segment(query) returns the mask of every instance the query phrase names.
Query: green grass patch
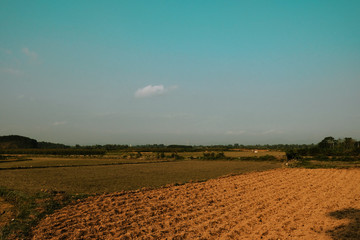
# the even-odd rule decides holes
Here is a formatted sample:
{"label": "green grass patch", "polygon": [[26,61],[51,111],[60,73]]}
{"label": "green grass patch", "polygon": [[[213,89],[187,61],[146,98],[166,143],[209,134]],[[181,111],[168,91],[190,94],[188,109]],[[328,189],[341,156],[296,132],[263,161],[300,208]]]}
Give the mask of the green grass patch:
{"label": "green grass patch", "polygon": [[2,185],[10,189],[14,189],[32,193],[38,192],[42,189],[48,189],[56,191],[62,191],[73,194],[78,193],[92,194],[93,193],[106,193],[127,190],[132,190],[144,187],[159,187],[167,184],[188,182],[189,181],[205,180],[218,177],[232,173],[239,174],[248,172],[278,168],[282,166],[281,162],[247,161],[206,161],[187,160],[183,161],[163,162],[156,163],[128,164],[105,166],[92,166],[70,167],[23,169],[7,170],[0,170],[0,181]]}

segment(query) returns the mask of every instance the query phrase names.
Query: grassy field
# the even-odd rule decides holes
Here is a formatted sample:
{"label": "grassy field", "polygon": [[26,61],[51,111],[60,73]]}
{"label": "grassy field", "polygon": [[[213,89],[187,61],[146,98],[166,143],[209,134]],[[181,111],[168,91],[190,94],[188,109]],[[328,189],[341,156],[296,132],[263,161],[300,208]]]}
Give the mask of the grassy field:
{"label": "grassy field", "polygon": [[[228,161],[224,160],[200,161],[203,154],[202,152],[191,152],[177,153],[184,159],[179,161],[171,157],[171,153],[166,153],[165,158],[157,159],[157,153],[147,152],[141,152],[140,157],[138,152],[129,152],[131,153],[109,154],[101,157],[87,156],[73,156],[69,157],[51,156],[22,155],[10,157],[0,161],[0,186],[10,189],[18,190],[30,193],[35,193],[44,189],[64,192],[73,194],[80,193],[92,194],[128,190],[132,190],[144,187],[157,187],[168,184],[177,183],[182,183],[190,181],[201,181],[233,173],[238,174],[253,171],[266,170],[282,166],[280,161],[273,161],[269,162],[261,161],[257,162],[251,161]],[[225,157],[235,159],[243,157],[249,157],[254,158],[270,155],[280,159],[284,157],[284,152],[268,151],[256,153],[253,151],[224,152]]]}
{"label": "grassy field", "polygon": [[[100,165],[72,167],[58,167],[26,169],[0,170],[0,179],[1,185],[11,189],[32,193],[45,189],[59,191],[64,191],[68,193],[84,193],[88,194],[110,192],[126,190],[132,190],[144,187],[159,187],[163,185],[175,183],[182,183],[190,181],[196,181],[205,180],[233,173],[237,174],[254,171],[266,170],[281,167],[281,162],[226,161],[201,161],[185,160],[181,161],[150,163],[127,164],[106,166]],[[98,159],[96,162],[102,164]]]}

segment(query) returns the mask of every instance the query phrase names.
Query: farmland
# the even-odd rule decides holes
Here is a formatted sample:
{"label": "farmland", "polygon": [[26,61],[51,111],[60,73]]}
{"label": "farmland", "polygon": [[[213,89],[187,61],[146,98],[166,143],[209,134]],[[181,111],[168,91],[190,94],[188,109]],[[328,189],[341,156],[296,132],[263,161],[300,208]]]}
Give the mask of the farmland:
{"label": "farmland", "polygon": [[355,239],[359,239],[360,235],[359,227],[360,191],[360,171],[356,169],[349,170],[325,169],[277,169],[264,172],[260,172],[222,178],[199,183],[189,183],[185,185],[126,193],[117,193],[92,197],[75,205],[69,206],[44,219],[35,230],[34,239],[221,239]]}
{"label": "farmland", "polygon": [[[300,238],[297,232],[291,230],[294,226],[281,230],[279,225],[275,233],[266,228],[274,219],[268,214],[279,212],[278,219],[280,224],[286,225],[282,216],[291,215],[293,204],[284,212],[277,208],[294,198],[296,207],[302,205],[312,209],[314,205],[306,205],[304,198],[300,198],[293,190],[292,185],[299,190],[314,187],[314,193],[320,191],[330,191],[331,187],[322,185],[326,182],[318,179],[324,178],[329,179],[332,174],[345,184],[351,178],[356,180],[359,172],[355,170],[336,170],[318,171],[312,170],[296,171],[283,167],[332,168],[352,168],[360,165],[358,161],[346,162],[307,160],[284,163],[286,153],[278,151],[233,150],[229,151],[162,152],[110,151],[103,155],[58,155],[30,154],[4,155],[0,161],[0,205],[3,213],[0,217],[0,228],[3,228],[1,236],[6,239],[31,238],[34,227],[41,221],[35,232],[35,239],[54,238],[125,238],[194,238],[215,239],[219,237],[228,238],[239,238],[240,233],[251,238],[270,238],[276,236]],[[106,212],[110,211],[109,219],[105,216],[101,221],[103,231],[89,232],[88,225],[65,211],[72,211],[86,217],[87,209],[94,204]],[[260,216],[261,222],[265,221],[269,224],[259,227],[254,220],[248,221],[244,219],[252,212]],[[158,205],[163,201],[151,202],[155,195],[163,196],[167,204]],[[210,223],[210,228],[203,229],[197,225],[202,221]],[[155,226],[141,221],[148,218],[157,220]],[[121,219],[122,226],[110,222],[114,218]],[[233,207],[244,213],[237,218]],[[304,228],[312,236],[320,236],[314,231]],[[229,229],[223,230],[225,225],[231,226],[236,223],[233,227],[238,231]],[[152,206],[149,211],[141,212],[145,205]],[[358,196],[349,195],[348,203],[357,198]],[[44,219],[48,215],[65,206],[54,215]],[[53,224],[60,227],[52,230],[47,228]],[[145,228],[134,226],[135,222],[141,223]],[[351,191],[356,195],[358,190],[351,186]],[[150,199],[143,202],[137,200],[142,197]],[[170,205],[180,209],[174,213],[172,206],[169,210]],[[339,202],[331,192],[328,196]],[[342,204],[343,209],[349,208],[349,204]],[[250,234],[250,229],[257,229],[257,232]],[[195,225],[186,225],[188,219]],[[215,214],[225,215],[224,220]],[[324,206],[335,211],[336,207]],[[90,214],[98,217],[97,211]],[[80,232],[71,230],[75,226]],[[318,184],[308,179],[322,182]],[[81,225],[71,225],[74,221]],[[298,186],[303,180],[304,186]],[[103,235],[110,231],[112,235]],[[199,212],[191,213],[196,208]],[[273,198],[280,200],[274,203]],[[314,201],[310,204],[320,204]],[[266,200],[266,193],[270,199]],[[216,221],[209,221],[210,217]],[[323,232],[327,237],[329,233]],[[357,234],[352,231],[351,235]]]}
{"label": "farmland", "polygon": [[[44,156],[22,156],[21,160],[0,162],[0,177],[1,185],[11,189],[34,193],[43,189],[62,191],[69,193],[84,193],[88,194],[99,193],[105,193],[126,190],[132,190],[144,187],[157,187],[174,183],[184,183],[190,181],[201,181],[233,173],[238,174],[253,171],[261,171],[281,167],[281,161],[235,161],[221,160],[205,161],[193,159],[175,160],[171,158],[157,159],[155,154],[151,153],[143,153],[140,158],[129,159],[123,155],[113,155],[96,158],[92,157],[65,157],[61,158],[56,156],[42,157]],[[278,157],[285,154],[276,152],[270,153]],[[190,156],[190,153],[182,153],[184,157]],[[245,153],[239,153],[239,156],[245,156]],[[198,152],[194,157],[201,156]],[[251,157],[254,154],[249,151]]]}

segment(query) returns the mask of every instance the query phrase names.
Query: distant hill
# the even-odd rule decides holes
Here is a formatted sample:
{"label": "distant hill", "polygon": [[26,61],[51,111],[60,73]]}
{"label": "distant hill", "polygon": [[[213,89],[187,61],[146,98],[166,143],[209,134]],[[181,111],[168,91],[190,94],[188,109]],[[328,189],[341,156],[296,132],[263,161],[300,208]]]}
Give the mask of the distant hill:
{"label": "distant hill", "polygon": [[26,137],[15,135],[10,135],[8,136],[1,136],[0,139],[0,149],[10,149],[29,148],[37,148],[38,146],[38,142],[34,139],[33,139]]}
{"label": "distant hill", "polygon": [[38,142],[37,140],[22,136],[16,135],[11,135],[7,136],[0,136],[0,149],[32,149],[36,148],[45,149],[69,148],[70,147],[63,144],[61,144],[46,142]]}

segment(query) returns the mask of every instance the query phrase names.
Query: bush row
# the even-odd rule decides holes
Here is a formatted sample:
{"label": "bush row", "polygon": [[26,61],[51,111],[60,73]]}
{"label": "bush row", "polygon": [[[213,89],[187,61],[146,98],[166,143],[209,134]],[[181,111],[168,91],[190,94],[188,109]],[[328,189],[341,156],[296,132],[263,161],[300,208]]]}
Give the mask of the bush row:
{"label": "bush row", "polygon": [[234,158],[235,157],[226,157],[224,153],[222,152],[217,153],[213,152],[204,152],[203,155],[204,156],[199,158],[205,160],[239,160],[252,161],[256,160],[261,161],[270,161],[279,160],[274,156],[270,155],[260,156],[238,157]]}
{"label": "bush row", "polygon": [[24,154],[45,155],[93,155],[103,155],[107,152],[106,151],[102,149],[77,149],[69,148],[71,149],[66,148],[68,149],[4,149],[0,150],[0,154]]}

